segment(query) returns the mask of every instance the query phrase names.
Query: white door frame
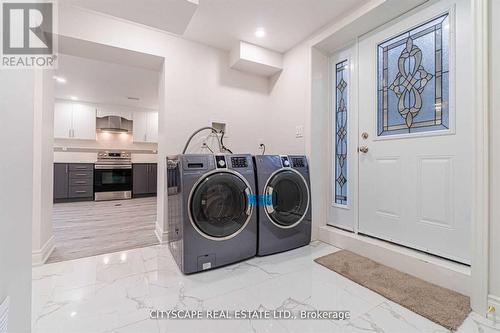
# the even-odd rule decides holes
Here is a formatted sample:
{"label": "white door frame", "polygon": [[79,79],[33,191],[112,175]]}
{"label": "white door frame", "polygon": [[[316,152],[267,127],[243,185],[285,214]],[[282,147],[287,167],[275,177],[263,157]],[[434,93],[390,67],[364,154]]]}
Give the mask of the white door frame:
{"label": "white door frame", "polygon": [[471,293],[471,305],[473,310],[482,314],[486,314],[488,308],[489,258],[489,74],[489,17],[488,12],[489,0],[471,0],[471,7],[473,23],[474,77],[473,83],[474,87],[474,109],[476,113],[474,133],[475,138],[474,175],[474,200],[472,209],[473,227],[473,247],[471,271],[472,284]]}
{"label": "white door frame", "polygon": [[[486,316],[488,307],[489,259],[489,177],[489,85],[489,20],[488,9],[490,0],[471,0],[471,12],[473,31],[472,38],[473,42],[474,78],[472,83],[474,87],[474,98],[473,103],[475,112],[474,133],[474,149],[473,182],[474,200],[472,204],[472,226],[471,283],[470,294],[472,310]],[[335,156],[330,155],[329,161]]]}

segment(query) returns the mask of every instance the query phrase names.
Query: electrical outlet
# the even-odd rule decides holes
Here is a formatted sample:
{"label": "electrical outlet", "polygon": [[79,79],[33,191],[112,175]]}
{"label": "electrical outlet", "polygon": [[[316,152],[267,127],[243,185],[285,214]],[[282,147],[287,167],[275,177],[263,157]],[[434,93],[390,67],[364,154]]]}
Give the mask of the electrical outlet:
{"label": "electrical outlet", "polygon": [[263,139],[261,137],[258,141],[258,149],[260,153],[264,153],[265,151],[265,144]]}
{"label": "electrical outlet", "polygon": [[303,136],[304,129],[302,125],[298,125],[297,127],[296,125],[296,138],[302,138]]}

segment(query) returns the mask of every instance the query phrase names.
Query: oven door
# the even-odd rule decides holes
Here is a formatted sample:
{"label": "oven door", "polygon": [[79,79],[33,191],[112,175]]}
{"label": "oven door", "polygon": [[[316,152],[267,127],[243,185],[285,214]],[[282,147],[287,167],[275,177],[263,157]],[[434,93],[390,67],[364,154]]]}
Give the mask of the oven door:
{"label": "oven door", "polygon": [[94,172],[94,192],[109,192],[132,191],[132,168],[130,165],[122,166],[100,165],[96,165]]}

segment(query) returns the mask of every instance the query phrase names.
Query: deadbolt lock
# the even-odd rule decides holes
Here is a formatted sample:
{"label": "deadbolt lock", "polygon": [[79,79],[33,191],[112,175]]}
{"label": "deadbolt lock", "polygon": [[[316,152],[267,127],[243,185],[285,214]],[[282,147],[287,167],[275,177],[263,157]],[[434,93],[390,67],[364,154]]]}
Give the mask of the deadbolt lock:
{"label": "deadbolt lock", "polygon": [[363,132],[361,135],[361,136],[363,139],[367,139],[369,136],[367,132]]}
{"label": "deadbolt lock", "polygon": [[367,153],[369,150],[367,146],[361,146],[360,148],[359,146],[359,151],[363,153]]}

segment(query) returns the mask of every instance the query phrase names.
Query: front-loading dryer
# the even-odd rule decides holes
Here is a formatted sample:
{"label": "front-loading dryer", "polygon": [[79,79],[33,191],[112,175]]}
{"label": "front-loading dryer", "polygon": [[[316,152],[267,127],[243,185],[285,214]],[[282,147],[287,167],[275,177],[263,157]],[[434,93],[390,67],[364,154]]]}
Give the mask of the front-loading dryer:
{"label": "front-loading dryer", "polygon": [[167,171],[168,241],[170,250],[181,271],[187,274],[222,266],[255,256],[257,247],[257,213],[255,208],[256,198],[254,165],[251,155],[236,155],[187,154],[167,157]]}
{"label": "front-loading dryer", "polygon": [[289,250],[309,244],[311,240],[311,203],[310,186],[308,162],[306,156],[284,155],[260,155],[255,157],[257,184],[259,195],[259,207],[258,242],[257,254],[261,256]]}

